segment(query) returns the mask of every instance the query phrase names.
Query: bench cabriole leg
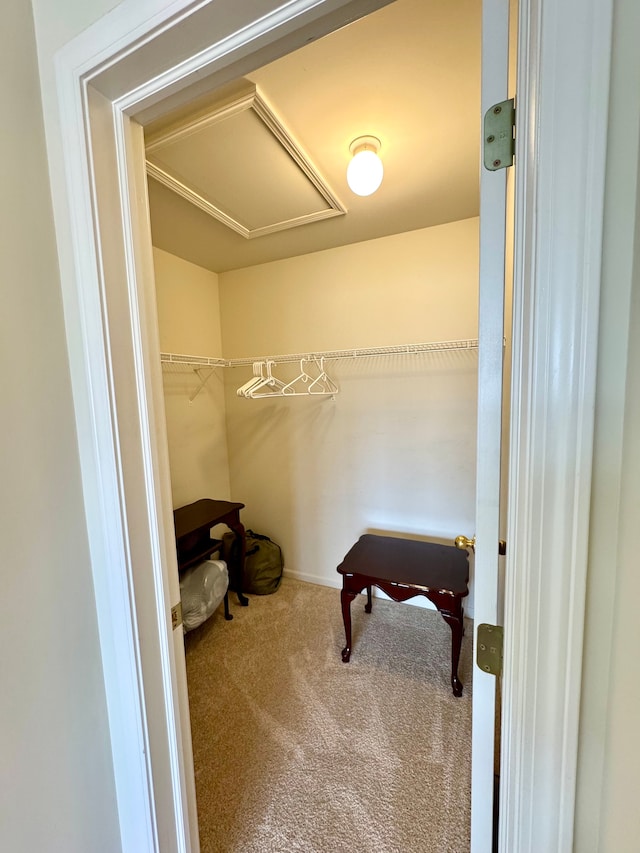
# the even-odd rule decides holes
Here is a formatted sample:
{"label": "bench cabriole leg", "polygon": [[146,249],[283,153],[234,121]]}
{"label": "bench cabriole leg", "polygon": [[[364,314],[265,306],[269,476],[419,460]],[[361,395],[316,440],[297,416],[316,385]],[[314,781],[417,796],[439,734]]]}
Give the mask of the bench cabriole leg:
{"label": "bench cabriole leg", "polygon": [[352,639],[351,618],[351,613],[350,606],[355,595],[343,587],[341,591],[341,599],[342,611],[345,633],[346,644],[342,652],[342,661],[347,663],[350,659]]}
{"label": "bench cabriole leg", "polygon": [[451,683],[454,696],[458,697],[462,696],[463,686],[458,676],[458,669],[463,631],[463,624],[462,609],[459,601],[455,613],[447,612],[442,612],[443,619],[449,624],[452,634],[452,654]]}

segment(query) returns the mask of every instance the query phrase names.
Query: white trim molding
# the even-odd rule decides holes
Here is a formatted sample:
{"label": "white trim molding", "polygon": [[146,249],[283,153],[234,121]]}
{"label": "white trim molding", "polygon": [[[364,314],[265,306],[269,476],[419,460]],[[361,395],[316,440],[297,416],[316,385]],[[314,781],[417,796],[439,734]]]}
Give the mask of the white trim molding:
{"label": "white trim molding", "polygon": [[516,226],[511,433],[504,674],[500,852],[506,853],[572,852],[590,501],[599,304],[612,9],[612,0],[522,0],[519,32],[516,171]]}

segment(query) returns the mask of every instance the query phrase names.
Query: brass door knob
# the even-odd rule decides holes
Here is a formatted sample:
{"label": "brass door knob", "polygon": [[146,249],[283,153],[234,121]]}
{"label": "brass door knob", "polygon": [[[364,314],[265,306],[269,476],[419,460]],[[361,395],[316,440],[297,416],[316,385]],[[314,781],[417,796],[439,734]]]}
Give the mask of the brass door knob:
{"label": "brass door knob", "polygon": [[475,549],[475,545],[476,539],[475,535],[472,539],[470,539],[463,535],[459,535],[454,541],[455,547],[462,550],[466,550],[471,549],[473,552]]}
{"label": "brass door knob", "polygon": [[[475,552],[476,537],[474,536],[471,540],[465,536],[461,535],[454,540],[455,547],[462,550],[470,549]],[[504,556],[506,553],[506,540],[499,540],[498,554]]]}

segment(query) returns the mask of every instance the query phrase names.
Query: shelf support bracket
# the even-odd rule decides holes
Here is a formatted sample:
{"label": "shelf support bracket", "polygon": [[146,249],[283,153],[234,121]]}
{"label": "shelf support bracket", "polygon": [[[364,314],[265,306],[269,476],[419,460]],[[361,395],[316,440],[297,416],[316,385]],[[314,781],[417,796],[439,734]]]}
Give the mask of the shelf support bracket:
{"label": "shelf support bracket", "polygon": [[190,405],[196,398],[206,385],[208,381],[215,371],[215,367],[211,367],[207,375],[203,378],[200,372],[203,368],[194,368],[194,372],[200,380],[200,384],[194,393],[189,399]]}

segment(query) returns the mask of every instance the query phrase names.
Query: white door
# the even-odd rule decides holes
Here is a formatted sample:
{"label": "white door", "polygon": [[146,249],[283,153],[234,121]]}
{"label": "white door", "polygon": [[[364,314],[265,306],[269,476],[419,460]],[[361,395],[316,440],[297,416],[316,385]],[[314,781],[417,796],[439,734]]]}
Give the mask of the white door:
{"label": "white door", "polygon": [[[500,526],[500,472],[502,413],[506,210],[506,170],[490,171],[481,166],[480,189],[480,268],[478,401],[476,491],[475,595],[474,634],[481,623],[498,624],[498,546]],[[496,708],[496,677],[481,670],[475,662],[476,636],[474,636],[472,723],[471,853],[489,853],[492,849],[495,712]],[[509,30],[509,0],[483,0],[482,86],[481,91],[482,116],[495,104],[507,99]]]}

